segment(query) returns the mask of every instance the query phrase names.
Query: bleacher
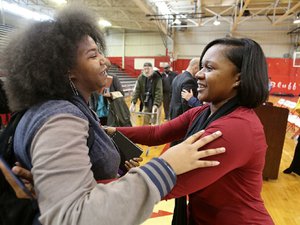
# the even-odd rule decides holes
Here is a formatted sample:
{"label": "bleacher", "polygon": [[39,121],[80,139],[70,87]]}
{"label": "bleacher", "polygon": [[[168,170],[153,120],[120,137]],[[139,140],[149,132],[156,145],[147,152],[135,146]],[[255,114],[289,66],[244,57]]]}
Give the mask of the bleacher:
{"label": "bleacher", "polygon": [[126,97],[127,96],[131,96],[135,83],[137,79],[133,77],[130,76],[123,71],[116,65],[112,64],[108,72],[108,74],[112,74],[116,75],[119,79],[123,88]]}
{"label": "bleacher", "polygon": [[15,28],[11,26],[0,24],[0,55],[7,44],[9,40],[9,33],[10,33],[15,30]]}

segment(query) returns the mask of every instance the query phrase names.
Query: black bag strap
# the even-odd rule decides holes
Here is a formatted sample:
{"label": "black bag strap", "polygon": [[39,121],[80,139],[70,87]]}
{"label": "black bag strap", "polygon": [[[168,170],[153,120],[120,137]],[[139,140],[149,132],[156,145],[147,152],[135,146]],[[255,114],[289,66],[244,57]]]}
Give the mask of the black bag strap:
{"label": "black bag strap", "polygon": [[210,114],[211,112],[209,107],[205,110],[194,120],[192,124],[188,130],[186,134],[185,139],[197,132],[203,129],[204,129],[211,123],[219,118],[228,114],[235,110],[239,105],[238,103],[238,99],[236,97],[231,99],[227,102],[214,113],[210,116]]}
{"label": "black bag strap", "polygon": [[13,113],[12,116],[4,130],[1,132],[0,139],[0,144],[1,142],[0,149],[0,153],[3,158],[11,165],[13,165],[15,160],[13,148],[13,140],[16,128],[19,122],[26,111],[27,110],[23,110],[23,111]]}
{"label": "black bag strap", "polygon": [[91,149],[94,143],[95,139],[95,135],[94,130],[91,125],[90,123],[89,126],[88,134],[89,134],[87,141],[87,145],[89,149]]}
{"label": "black bag strap", "polygon": [[89,123],[89,128],[88,133],[89,135],[87,141],[87,145],[89,149],[91,149],[94,143],[95,139],[95,135],[94,130],[92,126],[92,123],[91,118],[97,118],[94,114],[94,112],[90,109],[88,105],[83,102],[83,98],[81,96],[77,96],[73,98],[69,101],[72,103],[82,111],[88,119]]}

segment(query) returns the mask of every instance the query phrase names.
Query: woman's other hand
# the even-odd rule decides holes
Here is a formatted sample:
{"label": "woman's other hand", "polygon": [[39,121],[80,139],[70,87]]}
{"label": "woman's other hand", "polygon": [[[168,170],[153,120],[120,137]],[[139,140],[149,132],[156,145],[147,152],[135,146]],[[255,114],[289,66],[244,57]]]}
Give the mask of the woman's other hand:
{"label": "woman's other hand", "polygon": [[116,128],[115,127],[103,126],[102,126],[104,130],[107,134],[111,136],[112,135],[116,132]]}
{"label": "woman's other hand", "polygon": [[134,158],[128,161],[125,161],[125,166],[128,171],[132,168],[137,167],[141,166],[140,165],[140,162],[144,161],[143,160],[143,158],[141,157],[137,157],[135,158]]}

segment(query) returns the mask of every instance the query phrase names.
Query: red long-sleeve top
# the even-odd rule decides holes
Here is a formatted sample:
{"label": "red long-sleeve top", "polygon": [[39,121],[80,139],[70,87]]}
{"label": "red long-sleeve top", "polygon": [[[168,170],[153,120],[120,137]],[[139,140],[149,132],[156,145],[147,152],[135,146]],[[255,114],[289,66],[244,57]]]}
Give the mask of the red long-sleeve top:
{"label": "red long-sleeve top", "polygon": [[[264,133],[263,127],[259,119],[253,110],[243,107],[239,107],[229,114],[214,121],[205,129],[205,136],[219,130],[223,133],[222,137],[208,144],[199,150],[220,147],[226,147],[226,153],[206,158],[220,161],[220,165],[216,167],[204,168],[197,169],[178,176],[177,183],[166,199],[189,195],[189,224],[206,225],[240,225],[249,224],[270,225],[274,224],[272,220],[264,206],[260,193],[262,188],[262,172],[264,165],[267,146]],[[184,137],[189,127],[193,121],[208,105],[193,108],[176,118],[159,126],[127,127],[116,128],[128,137],[134,142],[151,146],[170,142]]]}

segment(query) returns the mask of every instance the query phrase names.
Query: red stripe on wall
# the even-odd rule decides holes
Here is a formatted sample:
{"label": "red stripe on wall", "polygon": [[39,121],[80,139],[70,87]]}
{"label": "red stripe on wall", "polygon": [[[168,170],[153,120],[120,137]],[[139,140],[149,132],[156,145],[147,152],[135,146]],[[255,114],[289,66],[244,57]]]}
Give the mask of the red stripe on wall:
{"label": "red stripe on wall", "polygon": [[[267,58],[268,68],[269,77],[271,77],[272,83],[272,88],[271,93],[300,95],[300,67],[293,67],[293,59],[289,58]],[[125,57],[125,66],[124,71],[133,77],[137,77],[141,72],[140,70],[134,70],[134,58],[148,58],[155,59],[155,67],[159,68],[161,73],[164,69],[159,67],[160,62],[169,62],[169,56],[154,56],[152,57]],[[180,73],[187,68],[190,59],[178,59],[171,63],[174,72]],[[122,57],[109,57],[112,63],[117,65],[122,68]]]}

